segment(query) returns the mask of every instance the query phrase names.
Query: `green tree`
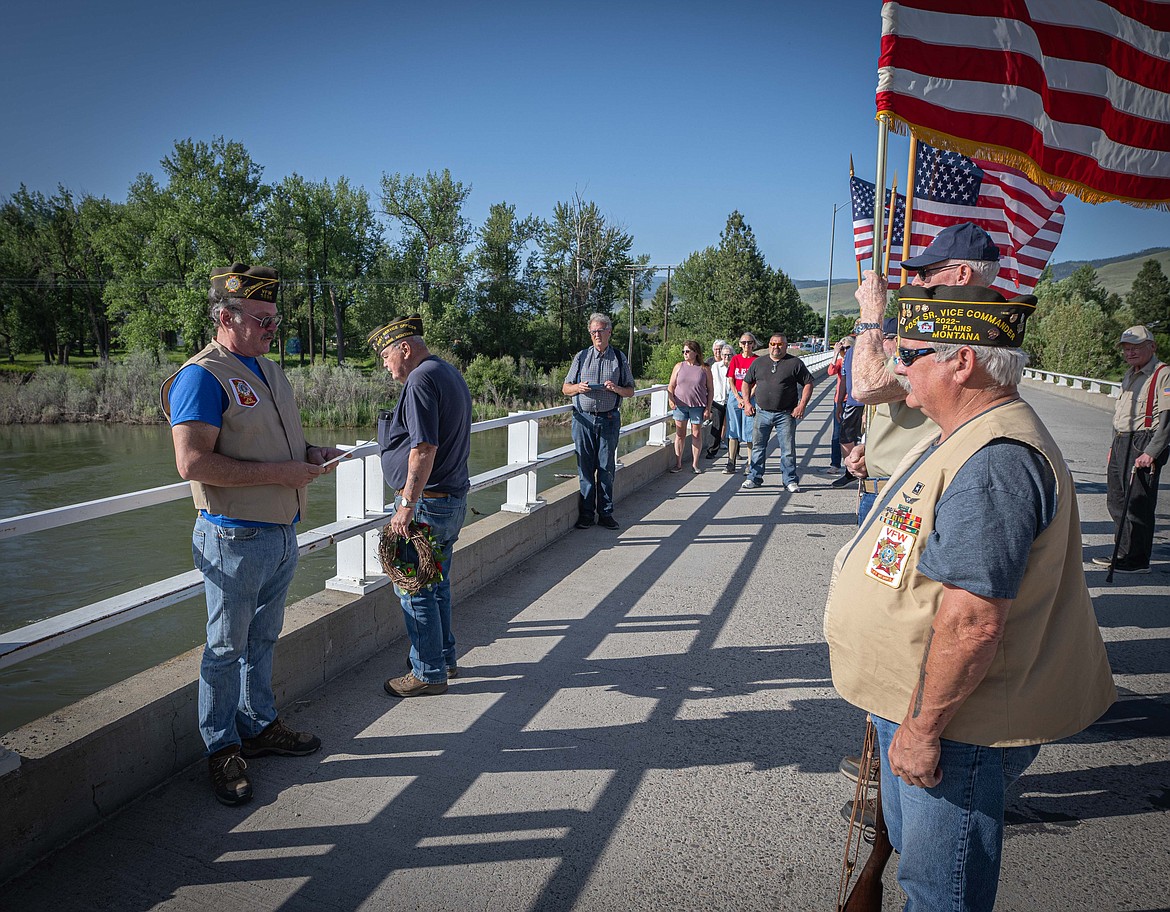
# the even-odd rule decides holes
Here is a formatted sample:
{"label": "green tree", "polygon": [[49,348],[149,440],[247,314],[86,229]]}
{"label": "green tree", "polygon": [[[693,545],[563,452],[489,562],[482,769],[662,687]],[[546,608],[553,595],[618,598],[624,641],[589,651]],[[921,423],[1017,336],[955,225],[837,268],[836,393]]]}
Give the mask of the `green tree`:
{"label": "green tree", "polygon": [[[1091,282],[1066,280],[1057,283],[1042,282],[1036,287],[1037,310],[1029,321],[1023,345],[1030,355],[1033,366],[1060,373],[1091,377],[1105,377],[1115,374],[1120,362],[1115,340],[1120,332],[1114,320],[1104,312],[1098,301],[1104,301],[1104,295],[1097,295]],[[1086,300],[1085,294],[1092,296],[1093,300]]]}
{"label": "green tree", "polygon": [[710,247],[689,257],[680,265],[676,284],[683,304],[678,310],[680,322],[701,338],[714,338],[748,330],[763,334],[781,331],[796,339],[818,326],[818,316],[802,302],[794,285],[786,274],[769,266],[759,250],[754,234],[741,213],[733,211],[729,216],[718,247]]}
{"label": "green tree", "polygon": [[1158,260],[1150,259],[1143,263],[1126,297],[1126,302],[1136,323],[1158,327],[1161,332],[1170,331],[1170,279],[1166,276]]}
{"label": "green tree", "polygon": [[198,348],[210,336],[211,326],[207,318],[207,289],[210,270],[238,262],[254,262],[259,248],[263,207],[270,190],[261,180],[262,167],[254,163],[242,144],[217,137],[210,143],[182,139],[160,163],[167,182],[162,186],[150,174],[141,174],[130,187],[125,211],[103,229],[102,246],[112,265],[115,278],[106,288],[106,309],[125,314],[124,339],[130,347],[152,349],[171,339],[168,334],[178,329],[190,351]]}
{"label": "green tree", "polygon": [[567,357],[586,341],[587,320],[591,312],[610,312],[615,302],[621,300],[628,278],[627,267],[633,264],[629,254],[634,240],[623,228],[609,222],[595,203],[585,201],[576,193],[573,200],[555,204],[552,221],[545,225],[541,238],[541,272],[545,287],[546,313],[557,327],[561,359]]}
{"label": "green tree", "polygon": [[532,243],[538,238],[541,226],[540,220],[531,216],[517,220],[515,206],[502,202],[492,205],[483,227],[478,230],[478,242],[472,255],[471,264],[476,280],[471,295],[471,338],[475,342],[467,347],[470,351],[498,356],[515,351],[524,338],[526,325],[531,318],[538,302],[539,287],[534,270]]}
{"label": "green tree", "polygon": [[399,223],[402,229],[402,252],[415,269],[419,292],[420,309],[427,322],[428,333],[437,343],[448,344],[462,335],[461,328],[466,328],[466,314],[458,311],[456,305],[468,266],[464,253],[473,236],[470,222],[463,216],[462,207],[473,188],[453,180],[449,170],[445,169],[440,173],[428,172],[424,178],[416,175],[382,174],[382,212]]}

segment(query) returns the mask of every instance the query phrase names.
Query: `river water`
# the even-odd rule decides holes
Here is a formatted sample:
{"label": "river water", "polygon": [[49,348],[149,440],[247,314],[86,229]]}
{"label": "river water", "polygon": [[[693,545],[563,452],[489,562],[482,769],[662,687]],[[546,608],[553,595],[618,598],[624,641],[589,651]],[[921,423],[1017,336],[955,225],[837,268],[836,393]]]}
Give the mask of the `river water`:
{"label": "river water", "polygon": [[[190,534],[195,512],[189,498],[140,510],[0,542],[0,630],[12,630],[192,569]],[[0,515],[8,517],[179,482],[167,427],[86,424],[64,425],[0,426]],[[206,612],[201,595],[0,671],[0,734],[203,643]],[[289,596],[289,603],[321,590],[325,580],[335,575],[335,551],[329,549],[302,558]],[[507,462],[507,428],[474,434],[469,471],[473,475]],[[308,515],[297,529],[303,531],[332,522],[335,518],[334,473],[312,483]],[[498,511],[506,493],[504,484],[471,495],[468,522]],[[541,491],[563,480],[554,475],[576,474],[572,456],[539,472]],[[308,440],[352,444],[360,431],[305,429]],[[546,451],[572,442],[567,427],[541,427],[541,449]],[[623,438],[622,453],[642,443],[645,433]]]}

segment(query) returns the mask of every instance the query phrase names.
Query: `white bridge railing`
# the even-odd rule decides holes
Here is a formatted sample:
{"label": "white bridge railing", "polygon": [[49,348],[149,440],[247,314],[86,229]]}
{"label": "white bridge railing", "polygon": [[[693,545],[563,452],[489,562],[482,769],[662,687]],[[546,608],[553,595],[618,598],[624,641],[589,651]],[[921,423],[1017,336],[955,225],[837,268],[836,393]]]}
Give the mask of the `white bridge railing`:
{"label": "white bridge railing", "polygon": [[1038,369],[1026,368],[1024,372],[1024,378],[1052,384],[1103,394],[1113,398],[1118,398],[1121,390],[1121,382],[1108,381],[1072,375],[1067,375]]}
{"label": "white bridge railing", "polygon": [[[360,442],[354,446],[340,446],[353,452],[355,457],[340,463],[336,471],[336,522],[298,534],[298,547],[300,556],[337,545],[337,575],[326,582],[328,588],[357,593],[369,592],[390,582],[382,572],[377,556],[378,534],[390,517],[376,443]],[[202,574],[192,570],[0,635],[0,669],[146,615],[198,594],[203,588]],[[507,497],[501,510],[526,514],[544,505],[537,491],[537,469],[573,454],[572,444],[544,452],[539,451],[539,420],[571,411],[571,404],[474,423],[472,433],[508,426],[508,463],[470,478],[472,492],[507,482]],[[0,520],[0,540],[123,513],[191,496],[188,482],[174,484]],[[667,444],[667,387],[655,386],[635,392],[636,397],[650,396],[651,416],[622,427],[621,436],[649,429],[651,446]]]}

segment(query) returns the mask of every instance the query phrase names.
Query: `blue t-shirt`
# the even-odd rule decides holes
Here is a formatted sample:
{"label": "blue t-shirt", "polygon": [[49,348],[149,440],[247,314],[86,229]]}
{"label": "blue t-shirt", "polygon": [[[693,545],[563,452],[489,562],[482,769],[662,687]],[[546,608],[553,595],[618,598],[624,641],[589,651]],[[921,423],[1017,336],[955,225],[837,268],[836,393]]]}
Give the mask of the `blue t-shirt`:
{"label": "blue t-shirt", "polygon": [[410,450],[422,442],[438,448],[425,490],[457,495],[466,493],[469,488],[468,463],[472,412],[470,392],[462,376],[451,364],[433,355],[411,370],[395,410],[379,413],[378,436],[385,481],[392,489],[401,490],[406,482]]}
{"label": "blue t-shirt", "polygon": [[[918,563],[918,570],[930,578],[986,598],[1014,599],[1018,593],[1032,544],[1053,520],[1056,510],[1056,481],[1052,468],[1041,453],[1018,441],[1000,438],[984,446],[960,468],[935,507],[935,523]],[[933,446],[922,456],[918,465],[934,451]]]}
{"label": "blue t-shirt", "polygon": [[[186,422],[195,421],[222,428],[222,415],[229,405],[227,392],[209,371],[198,365],[187,365],[176,375],[169,392],[169,403],[171,411],[171,427]],[[247,528],[262,528],[280,524],[236,519],[220,514],[213,514],[201,509],[201,514],[212,523],[224,527]],[[256,358],[236,355],[249,369],[267,385]],[[299,511],[292,523],[300,520]]]}

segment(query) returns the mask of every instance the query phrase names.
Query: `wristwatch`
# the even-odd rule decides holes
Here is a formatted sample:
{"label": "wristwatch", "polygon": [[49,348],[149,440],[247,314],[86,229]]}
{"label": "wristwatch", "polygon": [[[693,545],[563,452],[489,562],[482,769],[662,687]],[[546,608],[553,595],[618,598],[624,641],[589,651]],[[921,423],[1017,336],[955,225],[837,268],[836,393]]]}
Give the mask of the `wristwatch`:
{"label": "wristwatch", "polygon": [[881,323],[871,322],[866,323],[856,323],[853,330],[858,333],[876,329],[881,329],[882,325]]}

